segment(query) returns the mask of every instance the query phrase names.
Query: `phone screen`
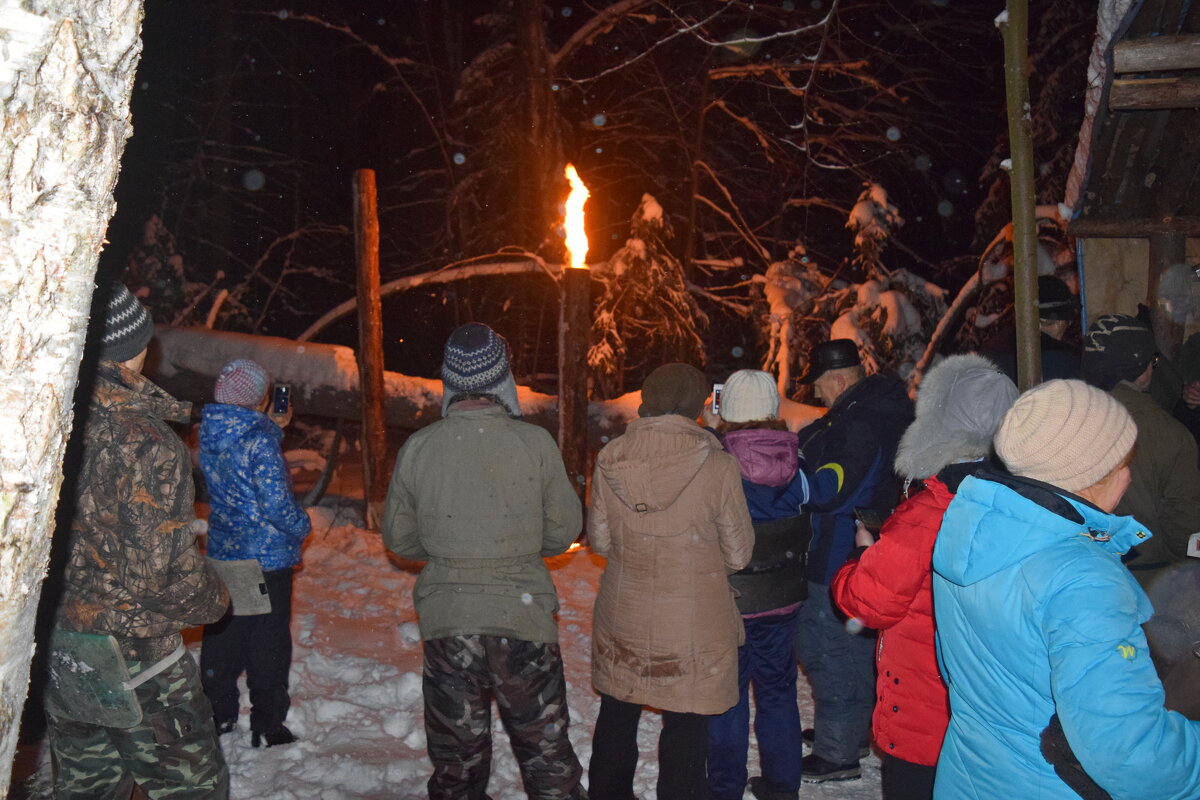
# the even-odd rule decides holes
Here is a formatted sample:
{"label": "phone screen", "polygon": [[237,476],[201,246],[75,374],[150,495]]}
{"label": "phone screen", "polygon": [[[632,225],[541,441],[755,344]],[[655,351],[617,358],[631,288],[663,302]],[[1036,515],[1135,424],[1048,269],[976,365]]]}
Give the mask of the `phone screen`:
{"label": "phone screen", "polygon": [[719,384],[713,384],[711,408],[713,414],[720,414],[720,399],[723,388],[723,384],[717,383]]}
{"label": "phone screen", "polygon": [[290,388],[285,385],[275,386],[273,398],[273,411],[277,414],[287,414],[290,403]]}

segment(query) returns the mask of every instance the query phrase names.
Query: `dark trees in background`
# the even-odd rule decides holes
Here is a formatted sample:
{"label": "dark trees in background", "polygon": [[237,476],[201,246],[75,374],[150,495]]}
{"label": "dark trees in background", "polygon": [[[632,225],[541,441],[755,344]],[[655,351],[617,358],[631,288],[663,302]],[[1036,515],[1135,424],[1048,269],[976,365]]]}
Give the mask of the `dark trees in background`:
{"label": "dark trees in background", "polygon": [[[223,288],[229,292],[214,318],[216,327],[290,336],[353,292],[350,175],[357,167],[377,170],[383,281],[506,249],[560,262],[561,166],[573,160],[593,192],[588,209],[592,262],[604,261],[627,244],[631,215],[647,193],[656,198],[698,307],[711,319],[704,344],[722,369],[758,365],[762,338],[757,277],[799,245],[827,276],[858,277],[845,220],[866,181],[882,184],[907,223],[893,237],[887,260],[954,284],[937,267],[967,250],[976,233],[971,214],[983,194],[974,177],[1003,123],[1000,42],[992,23],[1003,2],[784,0],[778,3],[621,1],[592,5],[537,0],[392,2],[296,2],[283,9],[261,0],[199,4],[165,0],[146,11],[146,53],[134,102],[135,133],[123,173],[109,269],[121,269],[152,213],[163,223],[141,253],[151,293],[181,298],[167,321],[204,322]],[[464,318],[487,318],[514,341],[518,372],[530,379],[553,372],[557,289],[547,278],[480,279],[461,286],[412,291],[384,308],[390,370],[433,375],[445,334]],[[352,344],[348,325],[329,336]]]}

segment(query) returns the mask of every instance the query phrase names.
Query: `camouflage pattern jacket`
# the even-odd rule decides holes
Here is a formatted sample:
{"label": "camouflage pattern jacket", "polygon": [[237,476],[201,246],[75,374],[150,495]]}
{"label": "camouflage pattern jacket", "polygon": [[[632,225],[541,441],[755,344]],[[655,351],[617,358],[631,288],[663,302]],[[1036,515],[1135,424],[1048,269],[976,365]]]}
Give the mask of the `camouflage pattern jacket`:
{"label": "camouflage pattern jacket", "polygon": [[196,533],[204,526],[195,519],[191,458],[184,444],[163,420],[187,421],[190,405],[173,399],[146,378],[111,361],[101,361],[88,415],[83,458],[70,530],[70,549],[57,625],[68,630],[114,635],[128,660],[157,660],[171,653],[180,642],[180,629],[219,620],[228,605],[228,592],[196,547]]}

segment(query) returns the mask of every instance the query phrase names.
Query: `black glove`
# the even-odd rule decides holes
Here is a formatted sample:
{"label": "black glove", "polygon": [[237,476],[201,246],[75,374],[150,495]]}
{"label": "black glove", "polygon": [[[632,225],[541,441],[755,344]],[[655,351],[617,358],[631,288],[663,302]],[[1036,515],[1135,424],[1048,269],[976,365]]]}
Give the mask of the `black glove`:
{"label": "black glove", "polygon": [[1052,765],[1058,777],[1080,796],[1086,800],[1112,800],[1110,795],[1089,777],[1073,752],[1066,738],[1058,715],[1054,714],[1041,735],[1041,752],[1046,761]]}

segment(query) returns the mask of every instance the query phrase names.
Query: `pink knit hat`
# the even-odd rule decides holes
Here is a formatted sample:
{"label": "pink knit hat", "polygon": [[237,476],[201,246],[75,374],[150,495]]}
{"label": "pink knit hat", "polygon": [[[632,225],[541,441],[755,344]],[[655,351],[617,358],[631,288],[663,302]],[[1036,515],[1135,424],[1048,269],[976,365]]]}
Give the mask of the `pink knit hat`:
{"label": "pink knit hat", "polygon": [[1117,467],[1133,447],[1137,436],[1136,425],[1122,404],[1106,392],[1077,380],[1051,380],[1037,386],[1021,395],[1005,415],[994,438],[996,451],[1012,473],[1048,483],[1065,490],[1073,492],[1092,486]]}
{"label": "pink knit hat", "polygon": [[270,379],[264,368],[252,360],[246,359],[235,359],[224,366],[217,378],[214,391],[214,399],[219,403],[255,408],[261,403],[266,394]]}

